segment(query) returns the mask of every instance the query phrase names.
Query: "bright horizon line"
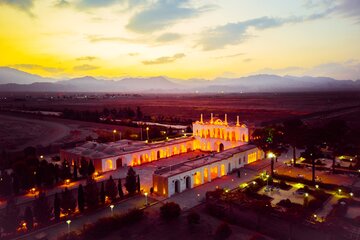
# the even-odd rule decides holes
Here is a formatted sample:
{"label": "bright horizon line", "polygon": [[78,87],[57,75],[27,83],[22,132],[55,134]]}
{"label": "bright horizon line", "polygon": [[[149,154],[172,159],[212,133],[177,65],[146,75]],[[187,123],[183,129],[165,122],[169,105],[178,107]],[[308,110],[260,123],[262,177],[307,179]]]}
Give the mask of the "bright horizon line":
{"label": "bright horizon line", "polygon": [[57,81],[64,81],[68,80],[75,79],[90,77],[99,80],[119,81],[128,78],[139,78],[143,79],[152,78],[161,78],[159,77],[165,78],[169,80],[188,81],[196,80],[203,81],[215,81],[218,79],[233,79],[250,77],[257,76],[271,76],[286,77],[307,78],[305,77],[312,78],[330,78],[339,81],[356,81],[360,80],[360,76],[358,79],[341,79],[335,78],[328,76],[322,76],[300,75],[283,74],[267,73],[257,73],[247,74],[239,76],[235,76],[231,77],[220,76],[212,78],[203,78],[199,77],[187,78],[182,78],[170,77],[166,75],[141,76],[117,76],[109,77],[101,75],[92,75],[88,74],[71,76],[67,76],[65,75],[61,77],[53,77],[49,76],[49,77],[41,75],[42,74],[33,73],[29,71],[25,71],[17,68],[6,66],[0,66],[0,68],[6,68],[16,70],[25,73],[37,76],[43,78],[48,78]]}

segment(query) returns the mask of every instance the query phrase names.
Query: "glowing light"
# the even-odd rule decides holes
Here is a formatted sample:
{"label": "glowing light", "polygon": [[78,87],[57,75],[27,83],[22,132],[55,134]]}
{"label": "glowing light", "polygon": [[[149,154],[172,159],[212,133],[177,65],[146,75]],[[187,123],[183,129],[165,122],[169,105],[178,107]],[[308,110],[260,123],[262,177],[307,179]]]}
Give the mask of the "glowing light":
{"label": "glowing light", "polygon": [[273,154],[275,153],[269,152],[267,156],[269,157],[267,158],[273,158],[277,155]]}
{"label": "glowing light", "polygon": [[307,193],[305,193],[305,197],[308,197],[310,195]]}
{"label": "glowing light", "polygon": [[351,191],[350,196],[353,197],[353,193]]}
{"label": "glowing light", "polygon": [[313,216],[316,220],[317,216],[315,213]]}
{"label": "glowing light", "polygon": [[256,181],[251,182],[254,184],[252,185],[256,185]]}
{"label": "glowing light", "polygon": [[115,128],[113,131],[114,134],[118,132],[117,131]]}
{"label": "glowing light", "polygon": [[315,185],[315,188],[318,189],[319,187],[319,185]]}
{"label": "glowing light", "polygon": [[70,179],[66,179],[65,182],[66,185],[69,185],[70,181]]}
{"label": "glowing light", "polygon": [[40,155],[40,158],[43,159],[45,157],[42,155]]}

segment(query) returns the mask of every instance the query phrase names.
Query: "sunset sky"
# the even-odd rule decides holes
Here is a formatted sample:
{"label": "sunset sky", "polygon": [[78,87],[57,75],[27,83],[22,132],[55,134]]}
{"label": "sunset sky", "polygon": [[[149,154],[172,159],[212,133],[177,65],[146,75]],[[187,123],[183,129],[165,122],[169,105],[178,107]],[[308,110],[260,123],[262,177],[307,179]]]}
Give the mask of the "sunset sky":
{"label": "sunset sky", "polygon": [[360,0],[157,0],[0,0],[0,66],[6,66],[32,73],[55,78],[74,77],[88,75],[111,78],[129,76],[165,76],[182,79],[197,78],[235,77],[261,73],[278,74],[326,76],[342,79],[360,79]]}

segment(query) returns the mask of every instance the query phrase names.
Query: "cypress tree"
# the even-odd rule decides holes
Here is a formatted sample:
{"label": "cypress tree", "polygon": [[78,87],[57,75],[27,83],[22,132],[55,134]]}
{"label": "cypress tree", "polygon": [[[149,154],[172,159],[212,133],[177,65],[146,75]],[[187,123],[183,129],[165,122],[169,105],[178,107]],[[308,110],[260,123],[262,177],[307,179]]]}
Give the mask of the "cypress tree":
{"label": "cypress tree", "polygon": [[104,186],[104,182],[102,182],[101,185],[100,196],[100,200],[103,205],[105,204],[105,199],[106,199]]}
{"label": "cypress tree", "polygon": [[111,175],[110,177],[107,181],[105,187],[105,192],[108,197],[113,201],[115,200],[117,195],[117,191],[116,184]]}
{"label": "cypress tree", "polygon": [[13,174],[13,183],[12,181],[13,192],[15,195],[19,194],[20,186],[20,184],[18,176],[15,174]]}
{"label": "cypress tree", "polygon": [[8,200],[7,203],[4,214],[1,217],[1,225],[4,231],[8,233],[15,232],[19,224],[19,211],[16,205],[16,203],[14,199],[12,198]]}
{"label": "cypress tree", "polygon": [[62,192],[61,207],[63,210],[64,211],[69,214],[75,211],[76,207],[76,200],[73,196],[72,193],[67,189],[69,188],[64,188],[66,189]]}
{"label": "cypress tree", "polygon": [[137,190],[139,194],[141,190],[140,180],[140,176],[138,175],[137,175]]}
{"label": "cypress tree", "polygon": [[120,199],[123,199],[124,195],[122,187],[121,179],[119,179],[118,182],[118,190]]}
{"label": "cypress tree", "polygon": [[47,198],[45,193],[44,192],[40,192],[38,197],[33,203],[34,215],[38,222],[42,224],[43,224],[47,223],[50,219],[51,215],[50,207],[49,207]]}
{"label": "cypress tree", "polygon": [[26,224],[26,226],[28,230],[32,230],[33,228],[33,214],[31,209],[30,206],[27,206],[25,210],[24,219],[24,220]]}
{"label": "cypress tree", "polygon": [[77,180],[78,176],[78,170],[76,161],[75,161],[73,169],[73,176],[74,180]]}
{"label": "cypress tree", "polygon": [[58,193],[55,193],[54,204],[54,216],[56,221],[58,221],[60,218],[60,204],[61,204],[59,196],[58,198]]}
{"label": "cypress tree", "polygon": [[136,172],[132,169],[134,168],[130,167],[127,174],[125,183],[125,187],[128,193],[131,195],[135,193],[137,189]]}
{"label": "cypress tree", "polygon": [[86,203],[88,208],[93,209],[97,207],[99,203],[99,193],[96,181],[90,178],[89,178],[87,182],[87,184],[85,188],[85,192],[86,196],[85,195]]}
{"label": "cypress tree", "polygon": [[92,176],[94,174],[95,170],[95,168],[92,161],[90,159],[88,167],[88,176]]}
{"label": "cypress tree", "polygon": [[78,208],[80,212],[84,212],[85,203],[84,196],[84,192],[82,184],[80,184],[78,190]]}

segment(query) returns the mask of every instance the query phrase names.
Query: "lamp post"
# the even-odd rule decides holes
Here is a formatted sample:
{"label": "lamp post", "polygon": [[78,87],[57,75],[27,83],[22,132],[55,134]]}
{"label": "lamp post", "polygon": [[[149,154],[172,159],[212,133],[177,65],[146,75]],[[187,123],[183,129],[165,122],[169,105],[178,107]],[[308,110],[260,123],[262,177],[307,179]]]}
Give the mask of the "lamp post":
{"label": "lamp post", "polygon": [[148,193],[146,192],[144,193],[145,197],[145,206],[149,205],[148,204],[148,197],[147,199]]}
{"label": "lamp post", "polygon": [[117,132],[117,130],[115,128],[113,131],[113,140],[115,143],[115,135]]}
{"label": "lamp post", "polygon": [[70,228],[71,220],[67,220],[66,222],[68,227],[68,233],[70,233]]}
{"label": "lamp post", "polygon": [[114,207],[113,203],[111,206],[110,204],[111,214],[113,217],[113,211]]}
{"label": "lamp post", "polygon": [[148,142],[149,140],[149,127],[146,127],[147,139]]}

